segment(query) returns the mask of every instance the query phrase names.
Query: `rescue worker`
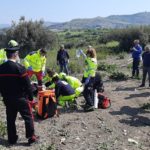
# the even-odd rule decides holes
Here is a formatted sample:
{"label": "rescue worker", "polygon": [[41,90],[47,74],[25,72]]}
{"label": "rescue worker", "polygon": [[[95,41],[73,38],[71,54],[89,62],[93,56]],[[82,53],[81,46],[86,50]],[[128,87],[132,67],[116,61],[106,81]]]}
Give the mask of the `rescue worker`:
{"label": "rescue worker", "polygon": [[45,74],[46,57],[46,50],[42,48],[42,49],[37,50],[39,51],[34,51],[28,54],[24,59],[23,63],[25,66],[27,70],[27,72],[30,78],[33,76],[31,75],[35,75],[38,81],[38,85],[41,86],[42,86],[42,80]]}
{"label": "rescue worker", "polygon": [[83,93],[83,88],[82,84],[79,79],[75,78],[75,77],[67,75],[64,73],[60,73],[59,76],[60,79],[65,81],[75,90],[75,94],[77,98],[81,93],[82,91]]}
{"label": "rescue worker", "polygon": [[8,140],[9,144],[14,144],[17,142],[18,138],[16,127],[15,123],[18,111],[20,113],[25,122],[26,136],[27,139],[28,137],[28,142],[29,144],[33,143],[37,141],[37,137],[36,137],[34,132],[33,115],[31,111],[31,105],[33,98],[31,85],[26,70],[21,64],[17,63],[17,61],[19,57],[19,47],[18,45],[14,46],[10,41],[8,45],[9,46],[6,50],[6,55],[8,59],[6,62],[1,65],[0,66],[0,92],[3,98],[4,103],[6,107],[7,122],[7,126]]}
{"label": "rescue worker", "polygon": [[7,59],[5,49],[0,49],[0,65],[6,61],[7,61]]}
{"label": "rescue worker", "polygon": [[43,80],[43,82],[44,82],[46,87],[49,89],[55,89],[55,85],[52,80],[53,77],[57,75],[58,75],[58,74],[48,68],[46,70],[46,74]]}
{"label": "rescue worker", "polygon": [[55,84],[55,94],[58,104],[64,107],[67,106],[67,102],[70,106],[71,105],[75,102],[75,92],[73,88],[66,82],[65,81],[61,81],[58,76],[59,75],[55,75],[52,80]]}
{"label": "rescue worker", "polygon": [[63,44],[62,46],[61,44],[60,49],[57,54],[57,63],[60,67],[60,72],[66,72],[64,73],[69,74],[68,67],[69,59],[69,55],[67,51],[65,49]]}
{"label": "rescue worker", "polygon": [[82,54],[85,58],[85,68],[82,80],[82,83],[84,83],[84,88],[83,95],[86,101],[86,103],[84,109],[86,111],[90,111],[94,110],[94,100],[93,96],[94,94],[94,90],[93,86],[94,84],[94,80],[97,68],[97,62],[96,53],[95,49],[91,46],[88,46],[88,48],[86,54],[83,53],[83,51],[81,51]]}

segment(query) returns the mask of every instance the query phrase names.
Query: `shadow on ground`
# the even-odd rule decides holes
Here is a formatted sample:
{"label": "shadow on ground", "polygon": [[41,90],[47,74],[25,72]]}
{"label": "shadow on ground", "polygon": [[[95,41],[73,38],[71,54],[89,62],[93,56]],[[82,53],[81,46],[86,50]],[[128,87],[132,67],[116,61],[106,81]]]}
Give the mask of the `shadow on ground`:
{"label": "shadow on ground", "polygon": [[142,93],[131,94],[127,97],[124,98],[126,99],[130,99],[134,98],[141,97],[142,99],[150,96],[150,92],[146,92]]}
{"label": "shadow on ground", "polygon": [[9,148],[15,146],[15,147],[18,146],[24,146],[29,147],[29,144],[27,143],[18,142],[14,145],[10,145],[7,140],[1,137],[0,138],[0,145],[2,145],[4,147]]}
{"label": "shadow on ground", "polygon": [[138,87],[123,87],[119,86],[118,88],[117,86],[115,90],[112,91],[136,91],[134,90]]}
{"label": "shadow on ground", "polygon": [[150,126],[150,117],[149,117],[142,116],[142,114],[147,114],[147,116],[149,115],[150,116],[149,114],[150,112],[148,111],[146,111],[140,108],[135,108],[128,106],[124,106],[119,110],[121,111],[113,111],[109,113],[112,115],[126,115],[130,116],[125,119],[118,120],[120,121],[118,122],[123,123],[128,124],[128,125],[137,127],[142,126]]}

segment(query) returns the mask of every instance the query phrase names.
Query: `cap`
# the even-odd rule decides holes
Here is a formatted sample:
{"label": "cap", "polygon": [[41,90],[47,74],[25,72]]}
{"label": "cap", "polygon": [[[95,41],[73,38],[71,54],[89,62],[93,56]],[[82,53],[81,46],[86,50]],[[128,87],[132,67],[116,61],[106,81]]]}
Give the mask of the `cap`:
{"label": "cap", "polygon": [[14,52],[20,50],[20,48],[18,44],[15,40],[10,40],[8,43],[8,47],[4,50]]}

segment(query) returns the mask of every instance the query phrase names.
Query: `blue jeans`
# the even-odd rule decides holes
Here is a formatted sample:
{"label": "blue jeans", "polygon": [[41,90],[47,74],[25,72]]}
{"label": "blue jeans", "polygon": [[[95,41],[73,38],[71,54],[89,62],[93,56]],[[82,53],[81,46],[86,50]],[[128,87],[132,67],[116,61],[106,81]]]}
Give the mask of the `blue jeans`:
{"label": "blue jeans", "polygon": [[62,64],[60,64],[60,72],[66,72],[64,73],[69,74],[68,68],[68,64],[66,63]]}
{"label": "blue jeans", "polygon": [[133,59],[132,73],[132,76],[135,76],[135,73],[138,78],[139,74],[139,71],[140,59]]}

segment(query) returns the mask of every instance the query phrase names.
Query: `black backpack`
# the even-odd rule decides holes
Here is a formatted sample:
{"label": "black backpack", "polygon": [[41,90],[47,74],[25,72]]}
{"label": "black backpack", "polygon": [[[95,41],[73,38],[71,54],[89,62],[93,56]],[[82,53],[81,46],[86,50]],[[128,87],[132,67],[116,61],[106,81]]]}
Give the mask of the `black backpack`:
{"label": "black backpack", "polygon": [[93,88],[97,90],[97,92],[104,92],[104,88],[102,78],[99,72],[96,72],[96,74],[94,78],[94,81]]}

